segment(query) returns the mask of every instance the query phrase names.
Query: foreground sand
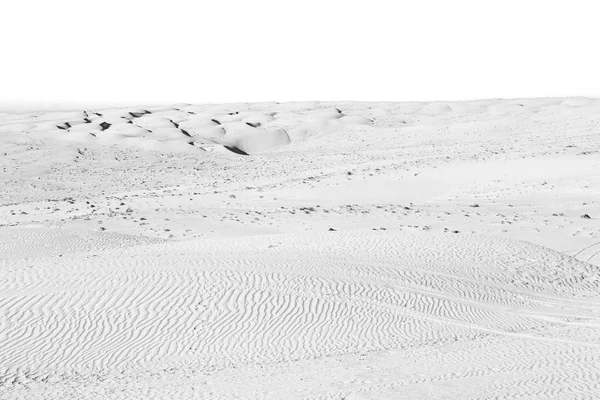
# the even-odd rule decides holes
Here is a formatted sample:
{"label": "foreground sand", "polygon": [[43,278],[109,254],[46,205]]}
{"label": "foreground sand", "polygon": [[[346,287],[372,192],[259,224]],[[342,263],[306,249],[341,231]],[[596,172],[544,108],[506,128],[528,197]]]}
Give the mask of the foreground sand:
{"label": "foreground sand", "polygon": [[156,107],[0,115],[0,398],[184,398],[265,399],[500,398],[598,398],[600,389],[600,101],[588,99],[543,99],[535,100],[491,100],[461,103],[278,103]]}

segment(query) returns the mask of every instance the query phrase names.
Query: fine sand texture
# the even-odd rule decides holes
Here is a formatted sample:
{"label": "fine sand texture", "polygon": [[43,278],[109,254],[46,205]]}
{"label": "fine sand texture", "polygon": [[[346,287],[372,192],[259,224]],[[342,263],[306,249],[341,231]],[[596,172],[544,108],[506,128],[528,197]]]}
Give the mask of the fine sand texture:
{"label": "fine sand texture", "polygon": [[552,98],[419,103],[310,102],[179,105],[48,112],[0,113],[0,399],[567,399],[600,398],[600,99]]}

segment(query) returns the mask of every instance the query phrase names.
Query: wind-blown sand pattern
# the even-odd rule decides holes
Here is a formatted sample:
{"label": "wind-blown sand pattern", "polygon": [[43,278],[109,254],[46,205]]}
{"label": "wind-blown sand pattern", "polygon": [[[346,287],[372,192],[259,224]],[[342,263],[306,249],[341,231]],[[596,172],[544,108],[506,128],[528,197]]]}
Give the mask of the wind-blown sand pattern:
{"label": "wind-blown sand pattern", "polygon": [[0,399],[64,398],[68,399],[195,398],[199,399],[600,398],[600,178],[600,101],[588,99],[541,99],[537,100],[494,100],[460,103],[276,103],[154,107],[51,113],[7,114],[0,115],[0,363]]}

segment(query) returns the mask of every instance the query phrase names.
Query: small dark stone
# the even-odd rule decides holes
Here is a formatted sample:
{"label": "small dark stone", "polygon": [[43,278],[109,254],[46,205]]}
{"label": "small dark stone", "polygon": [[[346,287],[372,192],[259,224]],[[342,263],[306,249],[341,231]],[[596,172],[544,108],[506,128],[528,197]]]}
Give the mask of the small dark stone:
{"label": "small dark stone", "polygon": [[587,214],[583,214],[581,217],[581,218],[586,219],[591,219],[591,216]]}

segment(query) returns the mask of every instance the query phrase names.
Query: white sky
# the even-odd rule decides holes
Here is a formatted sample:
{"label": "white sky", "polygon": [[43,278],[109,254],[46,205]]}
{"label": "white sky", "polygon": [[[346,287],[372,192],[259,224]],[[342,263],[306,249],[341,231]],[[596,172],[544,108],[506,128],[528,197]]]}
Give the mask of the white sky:
{"label": "white sky", "polygon": [[334,1],[321,0],[285,1],[165,0],[161,1],[115,0],[3,0],[0,7],[0,104],[5,107],[44,108],[80,104],[84,105],[316,100],[456,100],[503,97],[600,96],[600,1],[477,0],[409,1]]}

